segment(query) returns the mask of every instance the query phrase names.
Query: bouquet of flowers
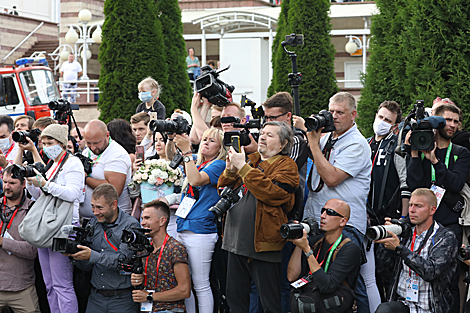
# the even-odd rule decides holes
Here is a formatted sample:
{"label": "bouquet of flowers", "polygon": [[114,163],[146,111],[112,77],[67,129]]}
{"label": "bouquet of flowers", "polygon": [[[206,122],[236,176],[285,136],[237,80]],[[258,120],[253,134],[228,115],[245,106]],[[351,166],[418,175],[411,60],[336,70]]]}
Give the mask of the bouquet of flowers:
{"label": "bouquet of flowers", "polygon": [[162,159],[152,160],[146,160],[141,167],[137,170],[133,176],[133,179],[129,185],[135,188],[135,184],[141,184],[143,181],[151,185],[159,186],[165,184],[169,186],[173,185],[178,186],[182,186],[183,182],[183,173],[179,168],[173,169],[169,167],[170,162]]}

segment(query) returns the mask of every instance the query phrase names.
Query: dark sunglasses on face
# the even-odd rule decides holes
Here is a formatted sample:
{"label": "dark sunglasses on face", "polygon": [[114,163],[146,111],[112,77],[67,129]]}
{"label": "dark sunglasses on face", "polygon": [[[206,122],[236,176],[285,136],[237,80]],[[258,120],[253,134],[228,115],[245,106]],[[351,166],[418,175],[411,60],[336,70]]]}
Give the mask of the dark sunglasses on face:
{"label": "dark sunglasses on face", "polygon": [[321,214],[323,214],[326,210],[327,215],[332,216],[338,216],[343,218],[345,217],[334,210],[330,208],[322,208],[321,210]]}

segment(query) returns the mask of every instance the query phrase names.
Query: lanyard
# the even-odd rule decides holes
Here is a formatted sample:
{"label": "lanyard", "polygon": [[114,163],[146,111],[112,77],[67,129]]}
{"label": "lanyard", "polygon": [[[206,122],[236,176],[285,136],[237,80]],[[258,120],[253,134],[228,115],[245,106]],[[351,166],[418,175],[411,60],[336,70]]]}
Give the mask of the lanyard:
{"label": "lanyard", "polygon": [[[166,236],[160,249],[159,257],[158,257],[157,261],[155,279],[155,290],[157,289],[158,275],[159,271],[159,267],[163,251],[168,239],[169,239],[169,235],[167,233]],[[145,279],[144,286],[147,286],[147,276],[148,278],[147,272],[149,256],[148,256],[146,260],[145,271]]]}
{"label": "lanyard", "polygon": [[[105,152],[103,151],[102,153],[97,156],[96,160],[92,160],[94,161],[91,163],[95,164],[99,162],[98,161],[103,153]],[[92,159],[91,158],[91,151],[89,148],[88,153],[88,158]],[[109,137],[108,145],[109,147],[109,145],[112,141],[111,137]]]}
{"label": "lanyard", "polygon": [[[372,175],[373,170],[377,156],[380,150],[380,145],[381,147],[382,140],[378,142],[376,143],[378,143],[377,150],[374,157],[372,161],[372,165],[371,174]],[[375,139],[373,138],[369,143],[369,145],[370,147],[372,143]]]}
{"label": "lanyard", "polygon": [[[445,161],[446,168],[448,168],[449,164],[450,155],[452,148],[452,141],[448,146],[446,154]],[[435,170],[432,164],[431,165],[431,180],[433,184],[434,184],[436,180],[435,177]]]}
{"label": "lanyard", "polygon": [[[420,256],[420,253],[424,247],[427,242],[429,238],[434,232],[434,221],[433,223],[429,228],[427,231],[426,235],[418,250],[416,251]],[[414,252],[414,246],[417,233],[415,227],[413,234],[411,245],[411,251]],[[411,269],[409,269],[409,274],[411,278]],[[417,273],[416,275],[418,276]]]}
{"label": "lanyard", "polygon": [[7,153],[3,154],[5,155],[5,158],[7,158],[9,154],[10,154],[13,149],[15,145],[15,143],[14,141],[8,150]]}
{"label": "lanyard", "polygon": [[55,173],[60,166],[60,165],[64,159],[67,154],[68,153],[64,153],[62,157],[60,159],[56,166],[49,175],[45,175],[47,176],[47,180],[50,180],[53,176],[54,178]]}
{"label": "lanyard", "polygon": [[[340,236],[335,242],[327,251],[325,254],[328,253],[328,258],[327,256],[325,267],[324,269],[325,273],[327,272],[331,258],[338,245],[341,243],[342,239],[342,233]],[[321,245],[316,256],[317,261],[318,263],[318,259],[321,248]],[[321,263],[319,263],[320,267],[322,266],[325,261],[325,257]],[[310,274],[312,274],[311,272],[310,270]],[[322,243],[323,245],[323,242]]]}
{"label": "lanyard", "polygon": [[104,231],[104,235],[105,239],[106,240],[113,250],[117,252],[118,248],[113,245],[108,239],[106,232],[107,231]]}
{"label": "lanyard", "polygon": [[[201,164],[198,166],[197,167],[197,168],[199,171],[203,169],[207,164],[213,160],[213,159],[206,161]],[[192,187],[189,183],[188,185],[188,189],[187,191],[194,199],[194,192]]]}
{"label": "lanyard", "polygon": [[[17,213],[19,208],[16,208],[12,216],[11,217],[6,229],[8,230],[10,228],[13,221]],[[6,197],[4,197],[3,205],[4,209],[6,205]],[[4,229],[3,228],[3,221],[1,221],[0,226],[0,230]]]}

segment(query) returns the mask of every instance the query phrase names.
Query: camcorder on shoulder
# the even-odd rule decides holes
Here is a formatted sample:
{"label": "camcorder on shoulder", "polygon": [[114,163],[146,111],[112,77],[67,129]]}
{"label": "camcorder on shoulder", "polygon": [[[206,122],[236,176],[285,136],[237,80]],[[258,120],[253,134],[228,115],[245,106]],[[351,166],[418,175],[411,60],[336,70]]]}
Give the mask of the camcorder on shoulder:
{"label": "camcorder on shoulder", "polygon": [[291,222],[283,224],[280,229],[280,234],[283,239],[298,239],[303,237],[303,230],[307,231],[307,236],[314,236],[320,234],[320,229],[318,223],[311,217],[307,217],[302,222],[298,223]]}
{"label": "camcorder on shoulder", "polygon": [[78,227],[71,225],[66,225],[61,228],[62,233],[67,234],[75,234],[75,236],[68,238],[53,238],[52,251],[61,253],[70,254],[74,254],[82,250],[77,247],[79,245],[85,246],[89,246],[93,243],[87,239],[93,236],[93,227],[89,223],[89,219],[84,219],[82,223],[82,227]]}
{"label": "camcorder on shoulder", "polygon": [[188,122],[184,117],[180,116],[176,116],[173,120],[151,120],[149,126],[150,130],[153,132],[164,132],[174,134],[172,133],[179,134],[190,133],[191,127]]}
{"label": "camcorder on shoulder", "polygon": [[12,133],[12,137],[13,141],[23,144],[27,144],[28,142],[26,138],[30,138],[32,142],[36,144],[38,143],[38,139],[42,131],[37,128],[29,131],[16,131]]}
{"label": "camcorder on shoulder", "polygon": [[23,165],[13,164],[12,173],[12,178],[17,179],[36,176],[36,174],[34,170],[35,169],[45,177],[46,175],[46,167],[43,163],[39,162],[37,162],[30,165]]}
{"label": "camcorder on shoulder", "polygon": [[369,239],[373,241],[391,237],[387,231],[390,231],[395,234],[404,238],[408,238],[411,234],[411,224],[405,219],[391,219],[391,225],[385,225],[375,226],[369,227],[366,231],[366,235]]}
{"label": "camcorder on shoulder", "polygon": [[140,228],[132,228],[132,230],[123,230],[123,233],[121,237],[121,242],[126,243],[130,250],[136,251],[138,254],[134,255],[130,258],[118,261],[118,267],[126,272],[129,272],[137,274],[142,274],[144,271],[143,263],[142,259],[148,256],[152,253],[154,248],[149,238],[145,234],[150,232],[150,229]]}
{"label": "camcorder on shoulder", "polygon": [[224,82],[218,78],[220,73],[230,68],[230,65],[226,68],[219,71],[216,71],[207,65],[201,68],[202,74],[196,78],[195,83],[195,91],[201,94],[201,97],[207,98],[209,102],[215,105],[222,107],[227,104],[233,101],[232,98],[232,92],[234,91],[235,87]]}
{"label": "camcorder on shoulder", "polygon": [[329,111],[325,110],[321,110],[318,114],[312,117],[309,117],[305,118],[305,127],[307,128],[307,132],[316,131],[321,128],[323,127],[323,128],[321,132],[324,133],[335,131],[335,128],[333,119],[333,115]]}

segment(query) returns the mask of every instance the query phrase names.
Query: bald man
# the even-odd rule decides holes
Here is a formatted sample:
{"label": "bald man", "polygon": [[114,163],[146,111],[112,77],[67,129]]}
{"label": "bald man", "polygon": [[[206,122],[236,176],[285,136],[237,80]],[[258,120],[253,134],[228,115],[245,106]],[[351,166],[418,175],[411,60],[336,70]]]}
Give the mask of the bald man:
{"label": "bald man", "polygon": [[[354,298],[350,289],[354,290],[361,261],[361,249],[342,233],[343,229],[346,225],[350,216],[350,206],[345,202],[338,199],[330,199],[321,210],[320,235],[311,237],[307,237],[306,231],[304,229],[302,238],[291,240],[296,246],[289,262],[287,277],[294,287],[301,285],[306,282],[308,286],[317,286],[321,294],[328,294],[337,292],[341,289],[342,295],[351,306]],[[302,294],[307,288],[295,289]],[[299,308],[291,307],[292,312],[299,312]],[[350,288],[345,288],[345,283]]]}
{"label": "bald man", "polygon": [[129,155],[123,147],[111,139],[105,123],[98,120],[91,120],[86,126],[83,134],[87,147],[82,154],[90,158],[94,161],[91,175],[87,176],[85,181],[86,185],[85,201],[80,206],[80,215],[91,218],[93,214],[91,207],[91,195],[94,189],[98,186],[105,183],[109,183],[114,186],[119,195],[118,206],[124,212],[130,214],[132,209],[129,195],[128,184],[131,180],[131,160]]}

